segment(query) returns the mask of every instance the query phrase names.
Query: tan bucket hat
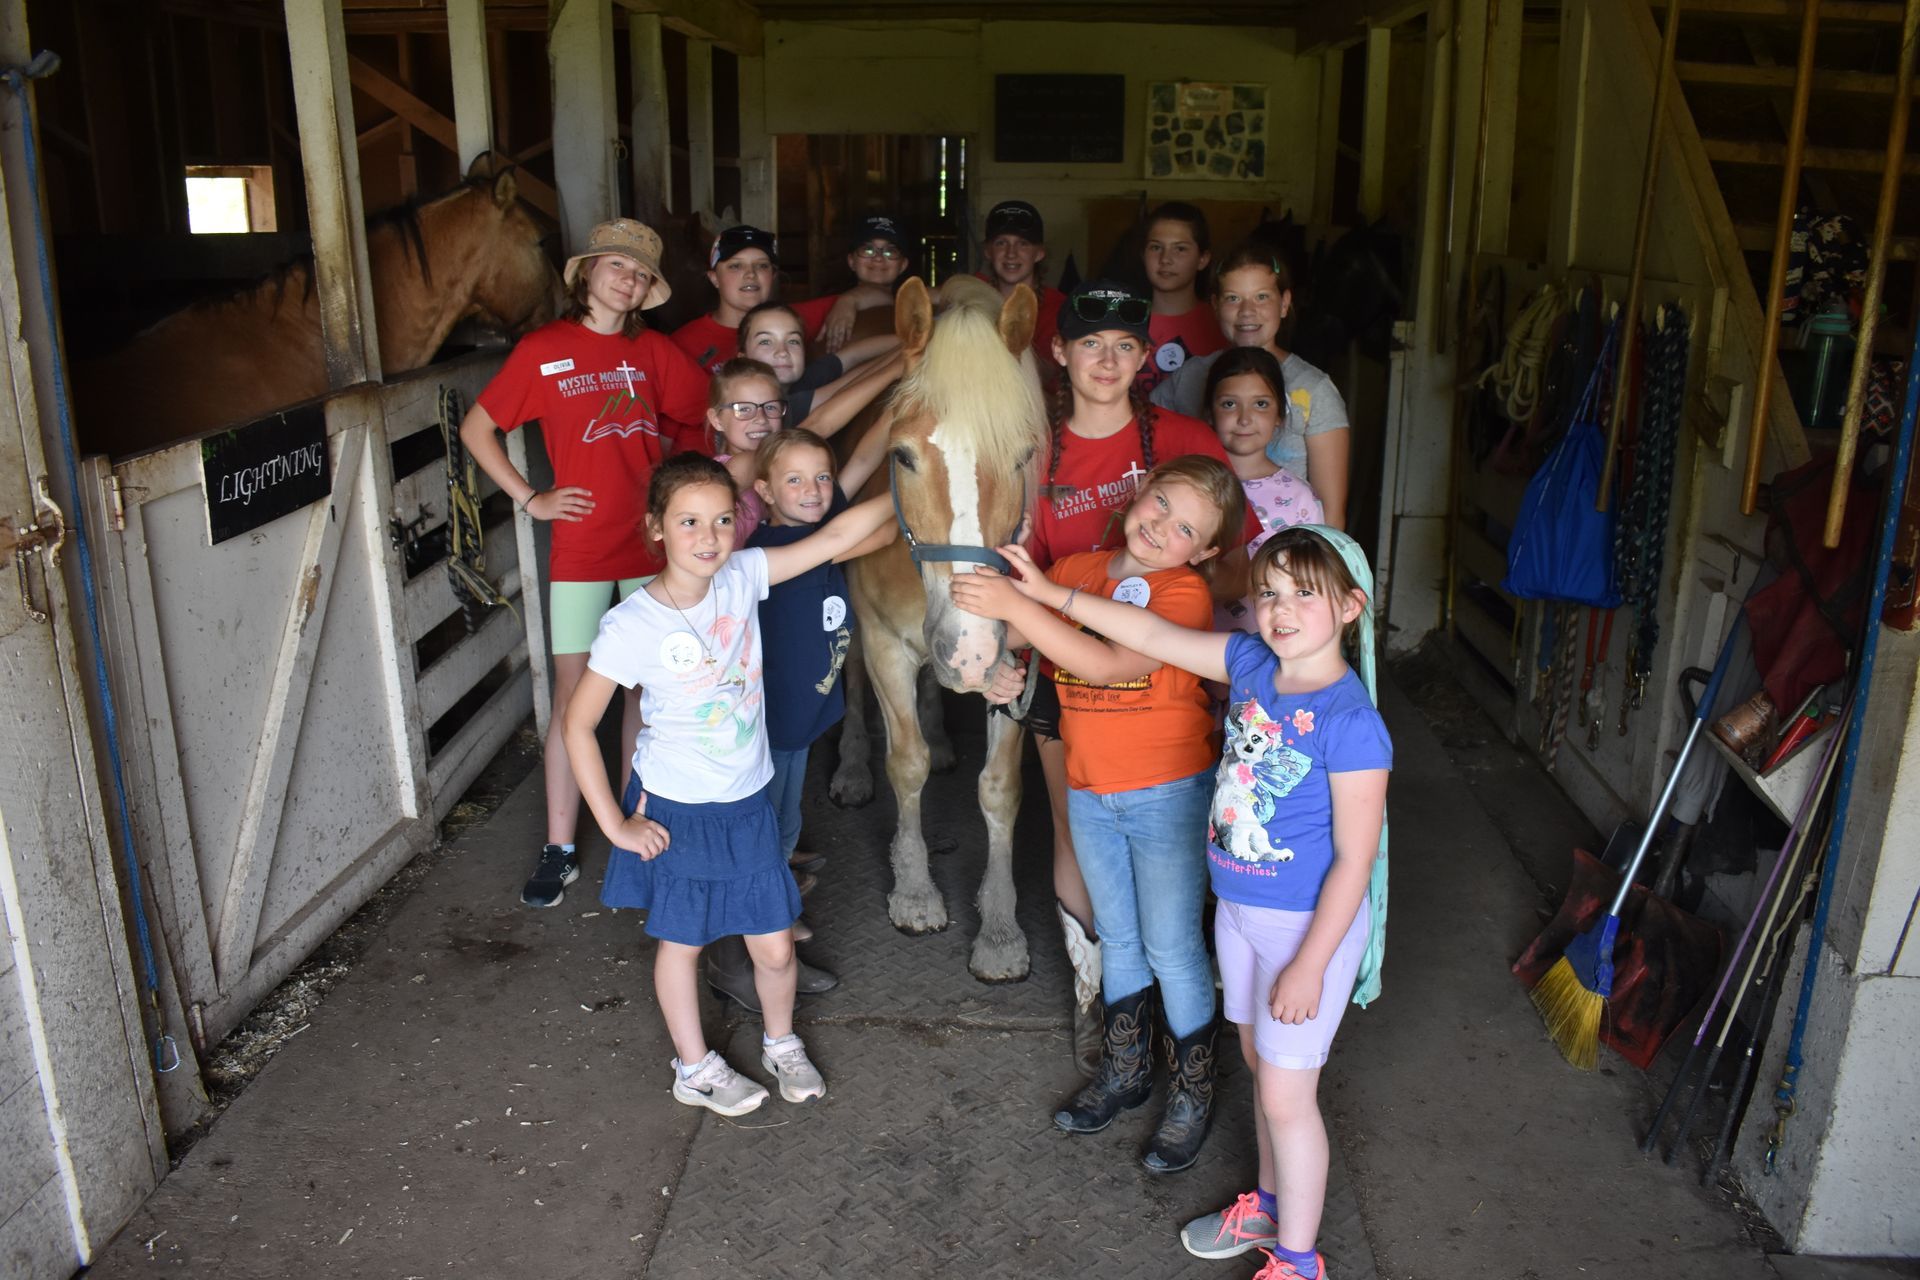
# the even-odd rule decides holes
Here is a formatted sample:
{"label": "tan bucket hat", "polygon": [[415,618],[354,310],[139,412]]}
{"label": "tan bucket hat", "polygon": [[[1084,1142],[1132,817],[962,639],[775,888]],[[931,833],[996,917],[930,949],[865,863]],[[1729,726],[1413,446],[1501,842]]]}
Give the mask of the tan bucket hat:
{"label": "tan bucket hat", "polygon": [[572,288],[582,263],[590,258],[614,254],[625,256],[640,264],[653,276],[653,284],[641,304],[642,309],[650,309],[665,303],[671,297],[672,289],[662,274],[660,265],[663,246],[662,238],[649,227],[633,219],[618,219],[598,224],[591,233],[585,250],[567,259],[563,275],[566,286]]}

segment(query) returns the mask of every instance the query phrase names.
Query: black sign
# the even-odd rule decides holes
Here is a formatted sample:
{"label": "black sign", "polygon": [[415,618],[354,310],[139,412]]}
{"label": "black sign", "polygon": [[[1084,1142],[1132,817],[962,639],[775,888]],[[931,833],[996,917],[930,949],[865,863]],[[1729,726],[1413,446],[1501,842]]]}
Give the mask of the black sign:
{"label": "black sign", "polygon": [[292,409],[205,439],[201,442],[203,477],[211,543],[216,545],[330,496],[331,478],[323,407],[317,404]]}
{"label": "black sign", "polygon": [[1126,116],[1126,78],[1121,75],[1041,74],[1003,74],[995,76],[995,161],[1005,163],[1123,163],[1125,156]]}

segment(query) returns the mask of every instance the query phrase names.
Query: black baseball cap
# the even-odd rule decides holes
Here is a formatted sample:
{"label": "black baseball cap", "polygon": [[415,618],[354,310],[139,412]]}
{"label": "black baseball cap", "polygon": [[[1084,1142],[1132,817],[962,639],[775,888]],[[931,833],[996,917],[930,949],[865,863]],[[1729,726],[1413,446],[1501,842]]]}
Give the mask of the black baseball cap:
{"label": "black baseball cap", "polygon": [[1110,279],[1095,279],[1076,286],[1063,301],[1058,314],[1057,333],[1064,340],[1071,341],[1095,333],[1118,330],[1132,334],[1151,346],[1150,325],[1153,304],[1151,298],[1132,286]]}
{"label": "black baseball cap", "polygon": [[748,248],[757,248],[764,251],[774,266],[778,268],[777,239],[773,233],[747,225],[737,225],[723,230],[716,239],[710,252],[709,265],[710,270]]}
{"label": "black baseball cap", "polygon": [[986,216],[984,238],[989,241],[1003,234],[1017,235],[1035,244],[1043,244],[1045,239],[1043,219],[1037,209],[1030,203],[1018,200],[1008,200],[995,205]]}
{"label": "black baseball cap", "polygon": [[855,248],[875,240],[885,241],[903,250],[908,246],[907,235],[893,217],[883,214],[874,214],[863,218],[856,226],[852,242]]}

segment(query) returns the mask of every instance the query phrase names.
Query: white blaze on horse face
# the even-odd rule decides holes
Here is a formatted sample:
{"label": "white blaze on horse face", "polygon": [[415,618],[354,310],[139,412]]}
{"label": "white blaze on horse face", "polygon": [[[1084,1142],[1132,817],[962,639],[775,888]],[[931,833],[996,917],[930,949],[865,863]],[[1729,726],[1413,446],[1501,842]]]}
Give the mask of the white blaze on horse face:
{"label": "white blaze on horse face", "polygon": [[[956,431],[955,439],[943,442],[937,429],[928,436],[929,444],[940,450],[948,478],[948,492],[951,520],[946,541],[955,546],[986,546],[980,511],[980,488],[977,455],[972,442]],[[961,676],[967,688],[984,688],[1001,649],[999,625],[955,608],[948,608],[943,626],[953,628],[953,650],[947,661]],[[951,573],[971,572],[976,566],[971,562],[954,562]]]}

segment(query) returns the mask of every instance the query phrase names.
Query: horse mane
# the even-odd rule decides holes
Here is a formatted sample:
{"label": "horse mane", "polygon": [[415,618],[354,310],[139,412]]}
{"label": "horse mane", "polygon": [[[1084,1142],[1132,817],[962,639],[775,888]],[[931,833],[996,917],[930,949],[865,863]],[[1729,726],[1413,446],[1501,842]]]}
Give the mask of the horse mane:
{"label": "horse mane", "polygon": [[988,288],[991,300],[962,292],[953,306],[939,317],[920,364],[902,379],[893,397],[896,421],[907,421],[923,412],[945,427],[969,427],[980,457],[1017,461],[1044,442],[1046,414],[1030,355],[1017,358],[1009,352],[998,330],[998,295]]}

